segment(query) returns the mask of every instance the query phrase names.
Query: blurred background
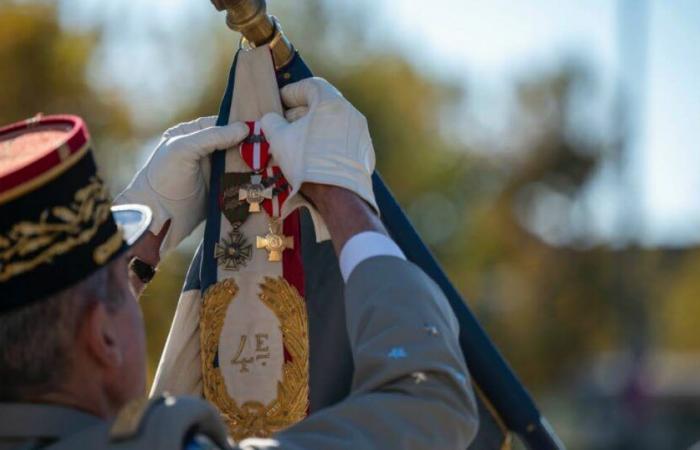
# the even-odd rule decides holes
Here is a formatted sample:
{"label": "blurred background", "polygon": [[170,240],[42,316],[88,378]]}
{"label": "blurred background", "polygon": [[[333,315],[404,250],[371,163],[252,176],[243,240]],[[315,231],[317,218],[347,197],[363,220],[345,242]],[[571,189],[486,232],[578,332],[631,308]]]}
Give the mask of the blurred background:
{"label": "blurred background", "polygon": [[[385,0],[270,0],[269,5],[315,72],[331,80],[368,117],[381,173],[467,301],[570,449],[686,449],[700,439],[700,141],[695,132],[700,126],[700,3],[694,0],[433,0],[429,2]],[[114,194],[124,187],[152,149],[164,129],[183,120],[216,113],[238,39],[207,0],[100,1],[96,0],[20,1],[0,0],[0,122],[7,123],[40,113],[77,113],[87,119],[102,168]],[[166,337],[187,266],[201,234],[200,230],[167,259],[142,300],[148,327],[151,377]]]}

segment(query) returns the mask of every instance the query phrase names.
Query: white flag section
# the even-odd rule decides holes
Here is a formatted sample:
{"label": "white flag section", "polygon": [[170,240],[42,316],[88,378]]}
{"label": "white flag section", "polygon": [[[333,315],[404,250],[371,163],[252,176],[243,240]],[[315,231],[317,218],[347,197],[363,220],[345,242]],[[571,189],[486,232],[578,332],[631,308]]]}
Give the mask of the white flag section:
{"label": "white flag section", "polygon": [[182,292],[163,352],[161,356],[150,395],[157,396],[167,392],[173,395],[191,395],[202,396],[199,327],[201,300],[201,294],[199,288]]}
{"label": "white flag section", "polygon": [[[157,395],[167,391],[171,394],[204,396],[218,407],[229,427],[232,437],[237,440],[253,435],[267,436],[304,418],[308,409],[308,379],[309,353],[306,305],[299,293],[284,279],[282,261],[272,261],[265,249],[255,249],[256,237],[270,234],[271,217],[264,210],[250,213],[244,221],[232,224],[224,213],[220,215],[220,243],[231,242],[231,236],[236,236],[254,249],[248,259],[234,268],[219,263],[217,270],[217,283],[209,287],[203,298],[198,287],[199,283],[186,283],[198,288],[183,291],[157,371],[151,395]],[[267,112],[283,113],[270,52],[266,47],[239,52],[229,121],[257,121]],[[238,148],[226,150],[225,174],[248,174],[252,171],[241,157]],[[195,258],[188,277],[199,273],[199,258]]]}

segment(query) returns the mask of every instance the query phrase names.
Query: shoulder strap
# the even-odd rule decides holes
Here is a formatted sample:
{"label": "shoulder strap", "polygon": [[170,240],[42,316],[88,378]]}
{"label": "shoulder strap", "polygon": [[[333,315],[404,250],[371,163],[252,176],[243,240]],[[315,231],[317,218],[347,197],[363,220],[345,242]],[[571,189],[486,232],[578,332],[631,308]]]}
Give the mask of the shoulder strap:
{"label": "shoulder strap", "polygon": [[46,448],[46,450],[73,450],[77,448],[88,448],[98,450],[178,450],[184,447],[187,439],[196,435],[205,436],[221,449],[228,449],[226,430],[217,412],[205,401],[191,397],[175,397],[164,395],[150,400],[136,400],[126,405],[120,412],[112,424],[104,423],[80,431]]}

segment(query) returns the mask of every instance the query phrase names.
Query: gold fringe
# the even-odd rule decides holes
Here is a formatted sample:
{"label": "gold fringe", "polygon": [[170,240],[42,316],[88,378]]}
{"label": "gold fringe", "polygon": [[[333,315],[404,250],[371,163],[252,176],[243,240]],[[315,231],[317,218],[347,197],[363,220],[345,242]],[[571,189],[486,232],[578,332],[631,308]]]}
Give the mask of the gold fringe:
{"label": "gold fringe", "polygon": [[485,395],[481,389],[476,383],[472,381],[472,383],[475,388],[477,393],[484,404],[496,422],[496,423],[503,433],[504,439],[501,445],[500,450],[511,450],[512,446],[512,434],[505,424],[493,405],[490,401]]}

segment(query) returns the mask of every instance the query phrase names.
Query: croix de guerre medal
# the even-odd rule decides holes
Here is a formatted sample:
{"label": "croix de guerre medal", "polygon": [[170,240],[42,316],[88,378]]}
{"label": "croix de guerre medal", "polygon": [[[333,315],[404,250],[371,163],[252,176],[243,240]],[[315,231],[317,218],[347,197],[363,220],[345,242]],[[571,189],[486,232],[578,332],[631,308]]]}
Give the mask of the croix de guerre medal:
{"label": "croix de guerre medal", "polygon": [[240,227],[241,223],[234,223],[232,229],[229,233],[227,238],[223,238],[215,246],[215,256],[218,265],[227,270],[232,270],[236,271],[247,264],[252,257],[252,246],[240,231]]}

